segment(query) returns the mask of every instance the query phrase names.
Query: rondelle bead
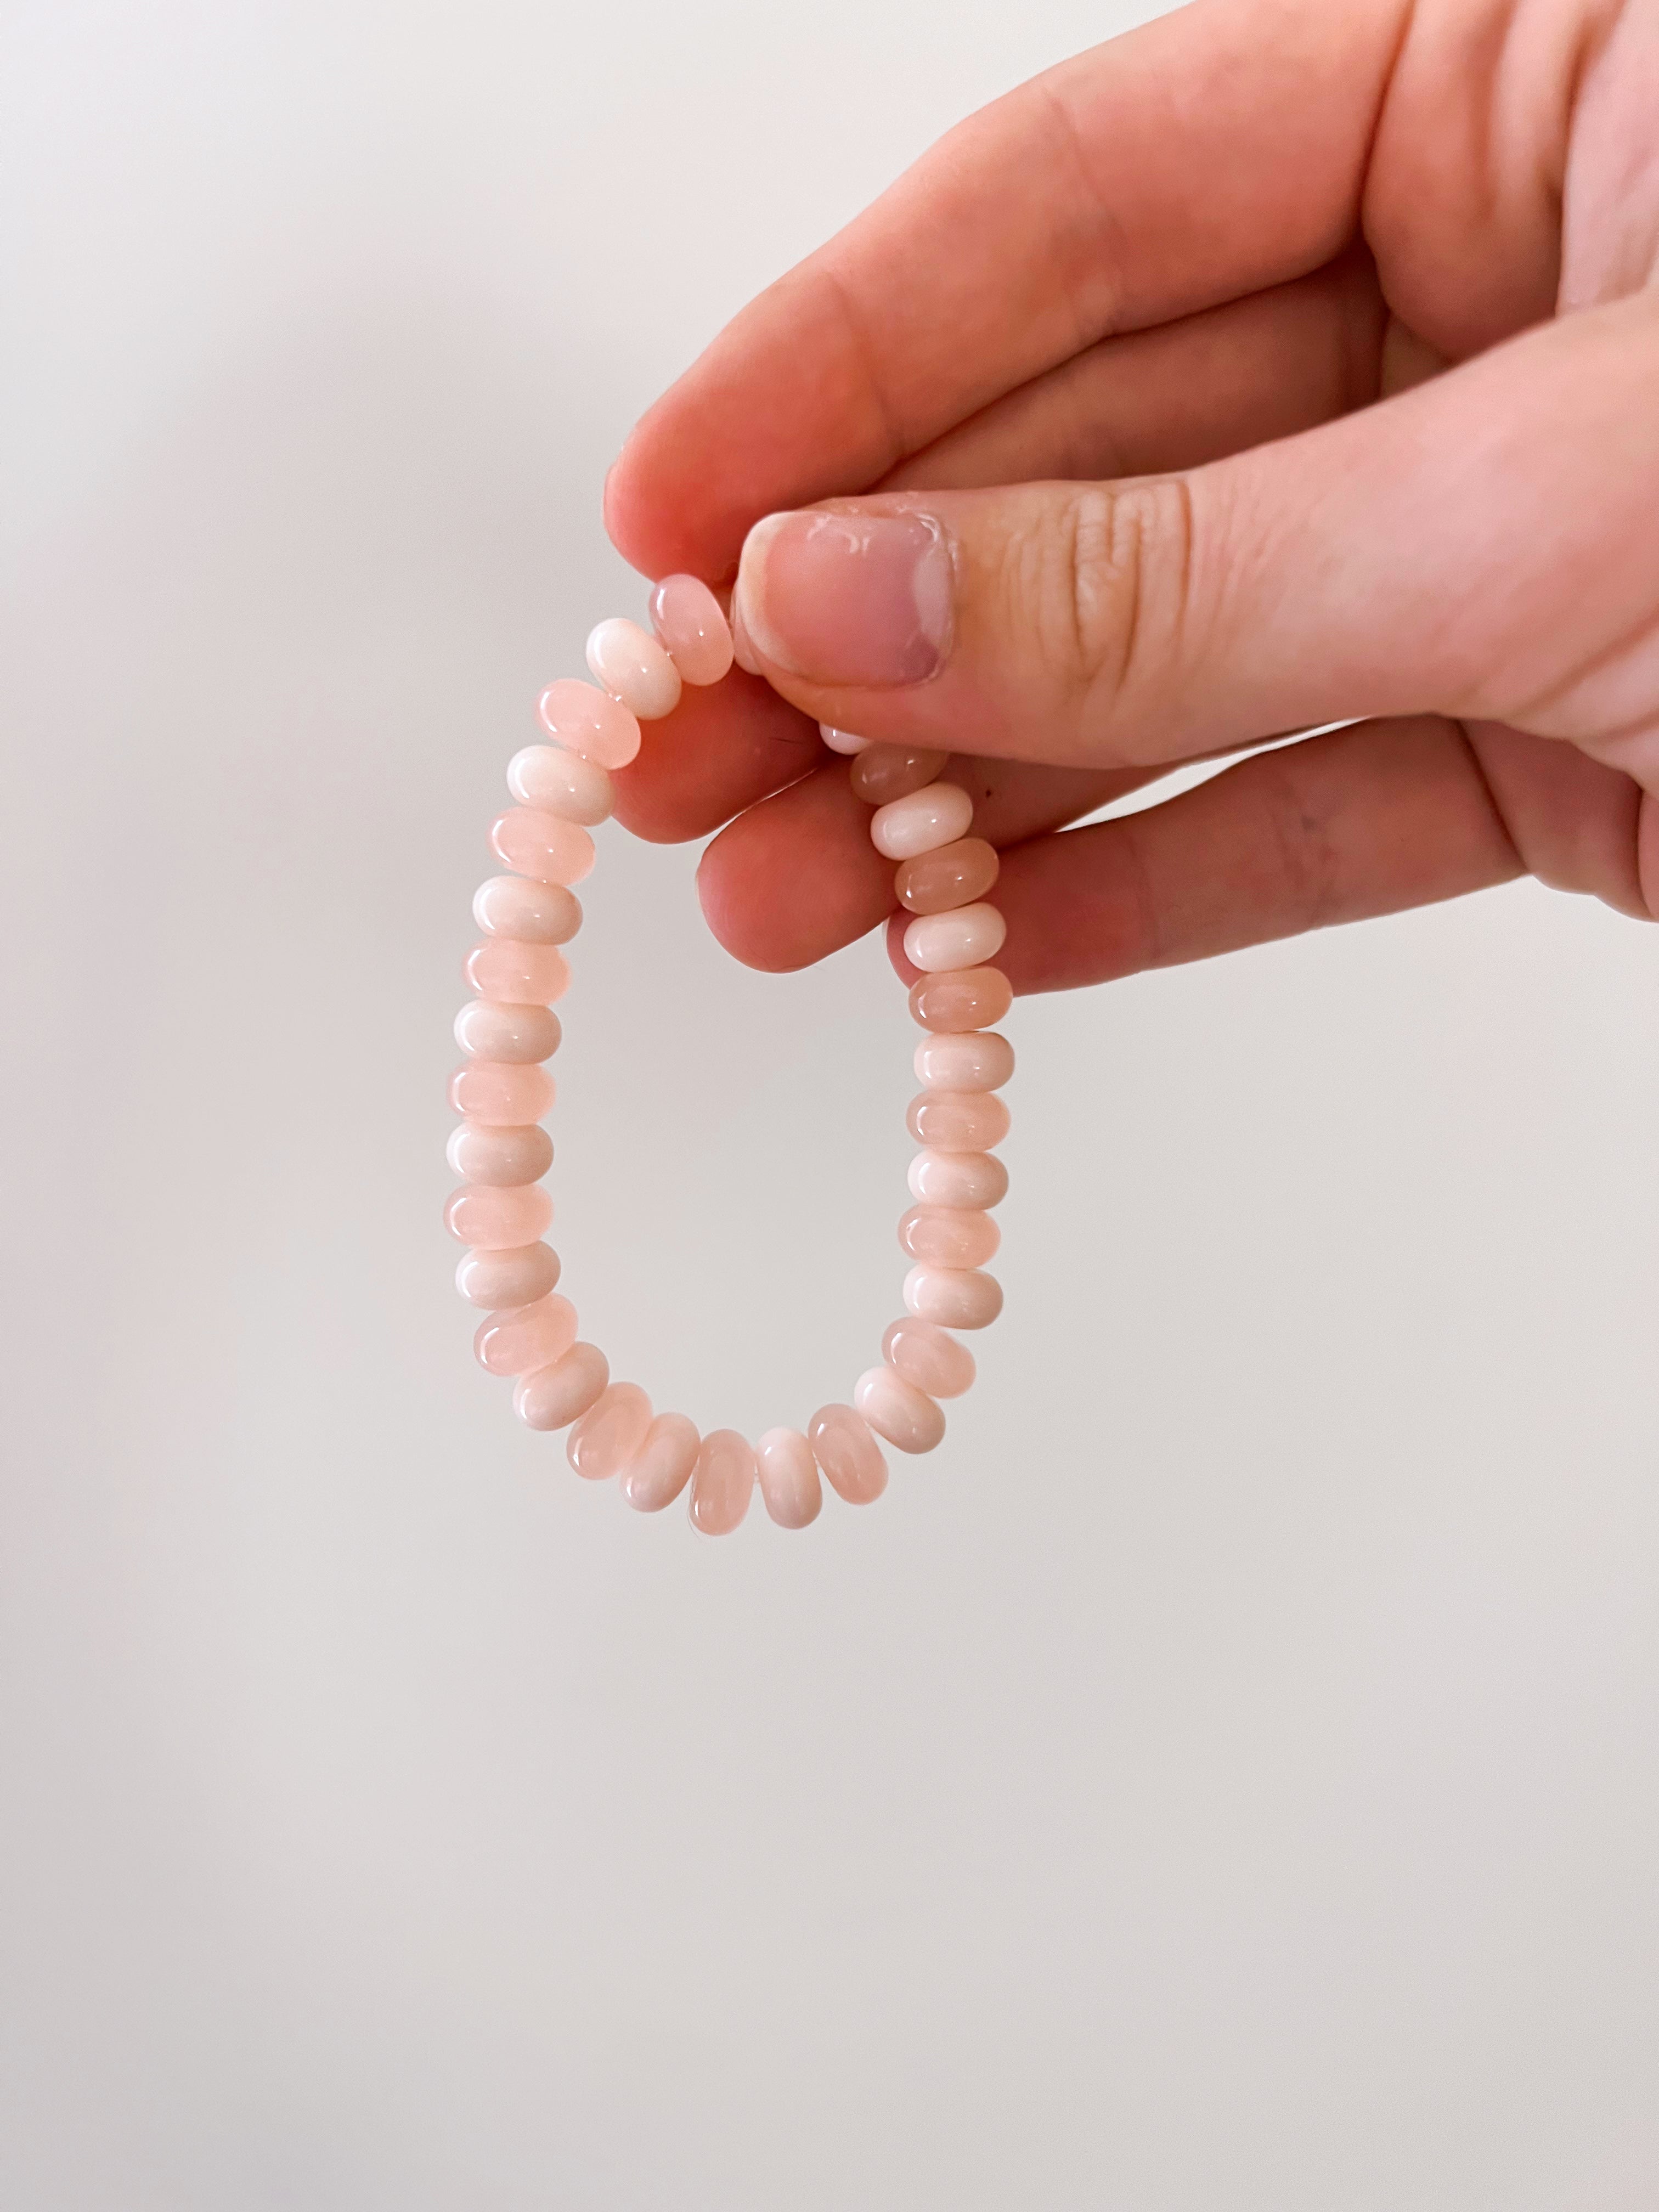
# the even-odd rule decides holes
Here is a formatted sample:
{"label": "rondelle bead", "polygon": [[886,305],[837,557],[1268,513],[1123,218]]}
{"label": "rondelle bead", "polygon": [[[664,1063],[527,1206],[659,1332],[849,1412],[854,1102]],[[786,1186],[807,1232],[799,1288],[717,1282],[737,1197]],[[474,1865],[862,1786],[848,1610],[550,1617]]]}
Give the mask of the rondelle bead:
{"label": "rondelle bead", "polygon": [[778,1525],[793,1529],[803,1528],[817,1517],[822,1507],[822,1491],[817,1465],[805,1434],[785,1425],[768,1429],[758,1439],[756,1449],[759,1486],[769,1516]]}
{"label": "rondelle bead", "polygon": [[910,1208],[900,1221],[898,1235],[902,1249],[918,1262],[950,1268],[976,1268],[990,1260],[1000,1247],[1000,1232],[991,1215],[981,1210],[921,1204]]}
{"label": "rondelle bead", "polygon": [[601,620],[588,635],[585,658],[597,682],[639,720],[659,719],[670,714],[680,701],[682,680],[680,672],[665,646],[641,626],[623,617]]}
{"label": "rondelle bead", "polygon": [[463,1121],[451,1133],[445,1153],[452,1170],[468,1182],[507,1188],[535,1182],[544,1175],[553,1158],[553,1143],[545,1131],[537,1125],[494,1126],[473,1121]]}
{"label": "rondelle bead", "polygon": [[591,830],[610,817],[614,807],[614,787],[606,768],[560,745],[536,744],[524,748],[510,761],[506,777],[510,792],[520,802]]}
{"label": "rondelle bead", "polygon": [[652,1408],[646,1393],[635,1383],[610,1383],[572,1429],[566,1448],[569,1464],[581,1478],[594,1480],[607,1480],[625,1468],[643,1443],[652,1423]]}
{"label": "rondelle bead", "polygon": [[846,757],[854,757],[870,747],[873,741],[821,722],[818,726],[823,744],[833,752]]}
{"label": "rondelle bead", "polygon": [[905,927],[902,941],[904,954],[913,966],[926,972],[973,969],[994,959],[1006,939],[1006,924],[999,908],[981,902],[945,912],[918,916]]}
{"label": "rondelle bead", "polygon": [[907,1111],[907,1126],[912,1137],[927,1147],[944,1152],[985,1152],[1000,1143],[1007,1135],[1012,1118],[1006,1103],[991,1093],[926,1091],[911,1101]]}
{"label": "rondelle bead", "polygon": [[637,718],[606,690],[574,678],[562,678],[545,688],[538,702],[538,714],[544,728],[560,744],[610,771],[629,765],[640,750],[641,734]]}
{"label": "rondelle bead", "polygon": [[559,1018],[548,1007],[538,1005],[514,1005],[480,998],[467,1003],[457,1015],[453,1026],[454,1038],[462,1049],[475,1059],[512,1064],[535,1064],[548,1059],[558,1048],[562,1035]]}
{"label": "rondelle bead", "polygon": [[869,1504],[879,1497],[887,1486],[888,1471],[885,1460],[866,1422],[852,1407],[834,1402],[819,1408],[808,1425],[806,1433],[816,1460],[825,1478],[844,1501],[854,1505]]}
{"label": "rondelle bead", "polygon": [[473,948],[464,963],[464,975],[470,987],[483,998],[501,1003],[550,1005],[564,994],[570,982],[570,970],[563,954],[554,945],[521,942],[506,938],[492,938]]}
{"label": "rondelle bead", "polygon": [[580,1340],[553,1363],[524,1374],[515,1387],[513,1402],[514,1413],[531,1429],[550,1431],[563,1428],[584,1414],[603,1392],[609,1380],[609,1363],[599,1347]]}
{"label": "rondelle bead", "polygon": [[521,1308],[488,1314],[474,1338],[475,1356],[486,1371],[497,1376],[515,1376],[548,1364],[562,1357],[575,1340],[577,1313],[569,1300],[556,1292]]}
{"label": "rondelle bead", "polygon": [[544,1243],[536,1242],[517,1249],[471,1250],[464,1254],[456,1271],[456,1284],[462,1296],[474,1305],[495,1310],[530,1305],[555,1288],[562,1271],[557,1254]]}
{"label": "rondelle bead", "polygon": [[550,1111],[555,1098],[554,1079],[539,1066],[475,1060],[453,1073],[448,1088],[448,1102],[453,1110],[472,1121],[491,1127],[520,1127],[538,1121]]}
{"label": "rondelle bead", "polygon": [[854,759],[849,772],[849,786],[855,795],[868,805],[878,807],[932,783],[950,757],[945,752],[876,744]]}
{"label": "rondelle bead", "polygon": [[1012,1006],[1012,988],[1006,975],[994,967],[975,967],[921,975],[909,991],[909,1007],[914,1019],[930,1030],[944,1032],[968,1031],[989,1027],[1004,1018]]}
{"label": "rondelle bead", "polygon": [[953,909],[979,901],[995,884],[1000,871],[1000,858],[995,848],[981,838],[966,837],[906,860],[896,872],[895,892],[901,904],[914,914],[926,915]]}
{"label": "rondelle bead", "polygon": [[731,629],[714,593],[699,578],[684,573],[669,575],[656,585],[650,597],[649,610],[653,627],[685,682],[699,687],[719,682],[728,672],[733,659]]}
{"label": "rondelle bead", "polygon": [[716,1535],[732,1532],[744,1518],[757,1479],[757,1455],[747,1439],[736,1431],[723,1429],[713,1431],[702,1441],[693,1473],[689,1508],[692,1524],[705,1534]]}
{"label": "rondelle bead", "polygon": [[1004,1164],[988,1152],[929,1148],[914,1156],[908,1174],[908,1187],[918,1201],[951,1207],[984,1208],[996,1206],[1006,1194],[1009,1176]]}
{"label": "rondelle bead", "polygon": [[582,911],[579,902],[569,889],[509,874],[487,879],[475,894],[472,913],[479,927],[490,936],[557,946],[573,939],[581,927]]}
{"label": "rondelle bead", "polygon": [[994,1030],[954,1034],[940,1033],[926,1035],[915,1048],[914,1063],[916,1078],[930,1090],[956,1092],[994,1091],[1010,1080],[1014,1070],[1014,1054],[1007,1038]]}
{"label": "rondelle bead", "polygon": [[657,1415],[635,1455],[621,1471],[619,1486],[623,1497],[635,1510],[649,1512],[662,1510],[679,1495],[691,1477],[702,1441],[695,1424],[681,1413]]}
{"label": "rondelle bead", "polygon": [[988,1326],[997,1318],[1003,1304],[1002,1285],[991,1275],[973,1270],[949,1269],[922,1264],[912,1268],[905,1279],[902,1293],[907,1310],[915,1316],[947,1328],[969,1329]]}
{"label": "rondelle bead", "polygon": [[595,846],[586,830],[549,811],[520,806],[507,810],[492,823],[488,837],[492,849],[505,866],[534,880],[568,886],[586,878],[594,866]]}
{"label": "rondelle bead", "polygon": [[883,1336],[881,1350],[884,1360],[917,1389],[935,1400],[957,1397],[967,1390],[975,1380],[975,1364],[969,1351],[937,1325],[909,1316],[891,1322]]}
{"label": "rondelle bead", "polygon": [[889,859],[902,861],[960,840],[971,824],[974,802],[965,790],[953,784],[935,782],[880,806],[872,817],[870,835],[877,850]]}
{"label": "rondelle bead", "polygon": [[884,1364],[865,1371],[854,1388],[854,1407],[872,1431],[901,1450],[914,1454],[933,1449],[943,1438],[945,1425],[944,1413],[938,1404],[888,1365]]}
{"label": "rondelle bead", "polygon": [[444,1226],[458,1241],[484,1251],[513,1249],[527,1246],[540,1237],[553,1218],[553,1200],[543,1185],[534,1182],[514,1187],[466,1184],[451,1194],[444,1207]]}

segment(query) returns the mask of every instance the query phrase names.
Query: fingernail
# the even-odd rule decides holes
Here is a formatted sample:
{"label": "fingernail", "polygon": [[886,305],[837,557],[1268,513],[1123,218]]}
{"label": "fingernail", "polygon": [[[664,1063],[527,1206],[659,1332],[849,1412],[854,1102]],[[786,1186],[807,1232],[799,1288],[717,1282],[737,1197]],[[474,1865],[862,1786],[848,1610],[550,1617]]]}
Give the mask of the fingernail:
{"label": "fingernail", "polygon": [[924,514],[802,511],[767,516],[750,531],[743,552],[733,605],[748,640],[769,663],[814,684],[837,687],[895,686],[918,684],[935,673],[950,649],[955,578],[949,546],[939,522]]}

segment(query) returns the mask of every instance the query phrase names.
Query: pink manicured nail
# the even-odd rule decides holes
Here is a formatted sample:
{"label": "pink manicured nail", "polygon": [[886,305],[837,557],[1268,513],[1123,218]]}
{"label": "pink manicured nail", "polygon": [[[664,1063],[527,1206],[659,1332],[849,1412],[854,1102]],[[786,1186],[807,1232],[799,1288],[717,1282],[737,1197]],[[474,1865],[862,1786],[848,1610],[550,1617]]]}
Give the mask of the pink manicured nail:
{"label": "pink manicured nail", "polygon": [[824,512],[811,510],[769,515],[750,530],[744,549],[734,602],[748,641],[772,665],[821,685],[883,687],[917,684],[934,674],[950,649],[955,580],[949,546],[935,520],[916,513]]}

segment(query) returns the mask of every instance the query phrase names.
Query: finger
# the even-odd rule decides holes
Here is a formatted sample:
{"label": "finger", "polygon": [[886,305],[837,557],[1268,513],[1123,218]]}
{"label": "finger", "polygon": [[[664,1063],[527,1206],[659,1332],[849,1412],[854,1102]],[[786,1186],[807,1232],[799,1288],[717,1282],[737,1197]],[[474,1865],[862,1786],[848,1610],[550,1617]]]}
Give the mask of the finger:
{"label": "finger", "polygon": [[1158,763],[1245,740],[1270,727],[1432,709],[1582,738],[1648,713],[1646,637],[1659,597],[1659,295],[1646,294],[1540,327],[1413,390],[1310,431],[1189,471],[1115,484],[1026,484],[986,491],[902,492],[769,517],[749,535],[733,605],[764,674],[809,714],[884,741],[1098,765]]}
{"label": "finger", "polygon": [[748,805],[801,778],[826,758],[816,721],[802,714],[765,683],[734,667],[718,684],[706,688],[686,686],[671,715],[642,722],[640,752],[628,768],[614,772],[617,818],[633,834],[651,842],[671,842],[706,836]]}
{"label": "finger", "polygon": [[634,430],[606,487],[606,524],[623,556],[649,575],[682,568],[715,580],[732,574],[745,530],[764,512],[871,484],[954,423],[1113,331],[1146,327],[1304,274],[1333,258],[1354,231],[1367,155],[1406,11],[1405,0],[1358,0],[1335,10],[1263,0],[1212,0],[1171,14],[1046,73],[959,125],[846,230],[747,307]]}

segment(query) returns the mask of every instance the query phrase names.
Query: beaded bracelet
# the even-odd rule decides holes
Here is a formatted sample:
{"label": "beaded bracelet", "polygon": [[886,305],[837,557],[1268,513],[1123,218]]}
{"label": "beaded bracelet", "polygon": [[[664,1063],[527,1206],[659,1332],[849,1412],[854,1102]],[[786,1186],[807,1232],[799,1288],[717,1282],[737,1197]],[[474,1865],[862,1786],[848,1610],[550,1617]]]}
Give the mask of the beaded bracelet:
{"label": "beaded bracelet", "polygon": [[447,1152],[463,1184],[447,1201],[446,1226],[469,1248],[456,1273],[462,1297],[489,1311],[475,1338],[476,1357],[489,1373],[515,1378],[514,1411],[533,1430],[571,1429],[567,1457],[580,1476],[616,1477],[629,1504],[647,1512],[665,1507],[690,1485],[690,1519],[704,1534],[727,1534],[743,1520],[757,1481],[770,1518],[787,1528],[807,1526],[822,1506],[820,1473],[847,1503],[868,1504],[884,1491],[889,1474],[878,1438],[908,1453],[932,1449],[945,1434],[941,1401],[963,1393],[975,1374],[972,1354],[951,1332],[981,1328],[1001,1310],[1001,1285],[982,1269],[1000,1242],[989,1211],[1006,1193],[1006,1169],[992,1154],[1010,1125],[999,1091],[1013,1072],[1012,1047],[992,1026],[1009,1010],[1012,988],[992,962],[1006,937],[1002,915],[984,899],[1000,870],[994,848],[969,834],[973,802],[962,788],[936,780],[945,754],[884,746],[824,726],[824,743],[848,757],[853,791],[874,809],[870,832],[878,853],[897,862],[896,898],[910,914],[903,949],[921,975],[909,992],[912,1014],[926,1032],[914,1059],[922,1091],[908,1107],[908,1126],[919,1144],[898,1240],[914,1263],[902,1287],[906,1313],[885,1330],[880,1363],[859,1377],[849,1404],[824,1405],[802,1431],[774,1426],[753,1443],[730,1428],[702,1435],[684,1414],[657,1413],[637,1384],[611,1381],[605,1353],[578,1338],[575,1308],[556,1291],[561,1261],[542,1237],[554,1211],[541,1182],[553,1153],[541,1121],[552,1106],[555,1084],[541,1066],[559,1047],[562,1026],[552,1007],[570,981],[563,953],[583,918],[573,889],[593,867],[592,830],[613,811],[612,775],[639,752],[641,720],[671,714],[684,684],[714,684],[734,660],[733,634],[713,592],[683,574],[657,585],[649,606],[655,635],[626,618],[602,621],[588,638],[586,659],[596,683],[557,680],[540,695],[538,717],[549,738],[515,755],[506,779],[515,804],[490,825],[489,845],[509,871],[483,884],[472,908],[484,939],[467,957],[464,974],[476,995],[456,1018],[455,1036],[468,1060],[450,1081],[450,1103],[463,1117]]}

